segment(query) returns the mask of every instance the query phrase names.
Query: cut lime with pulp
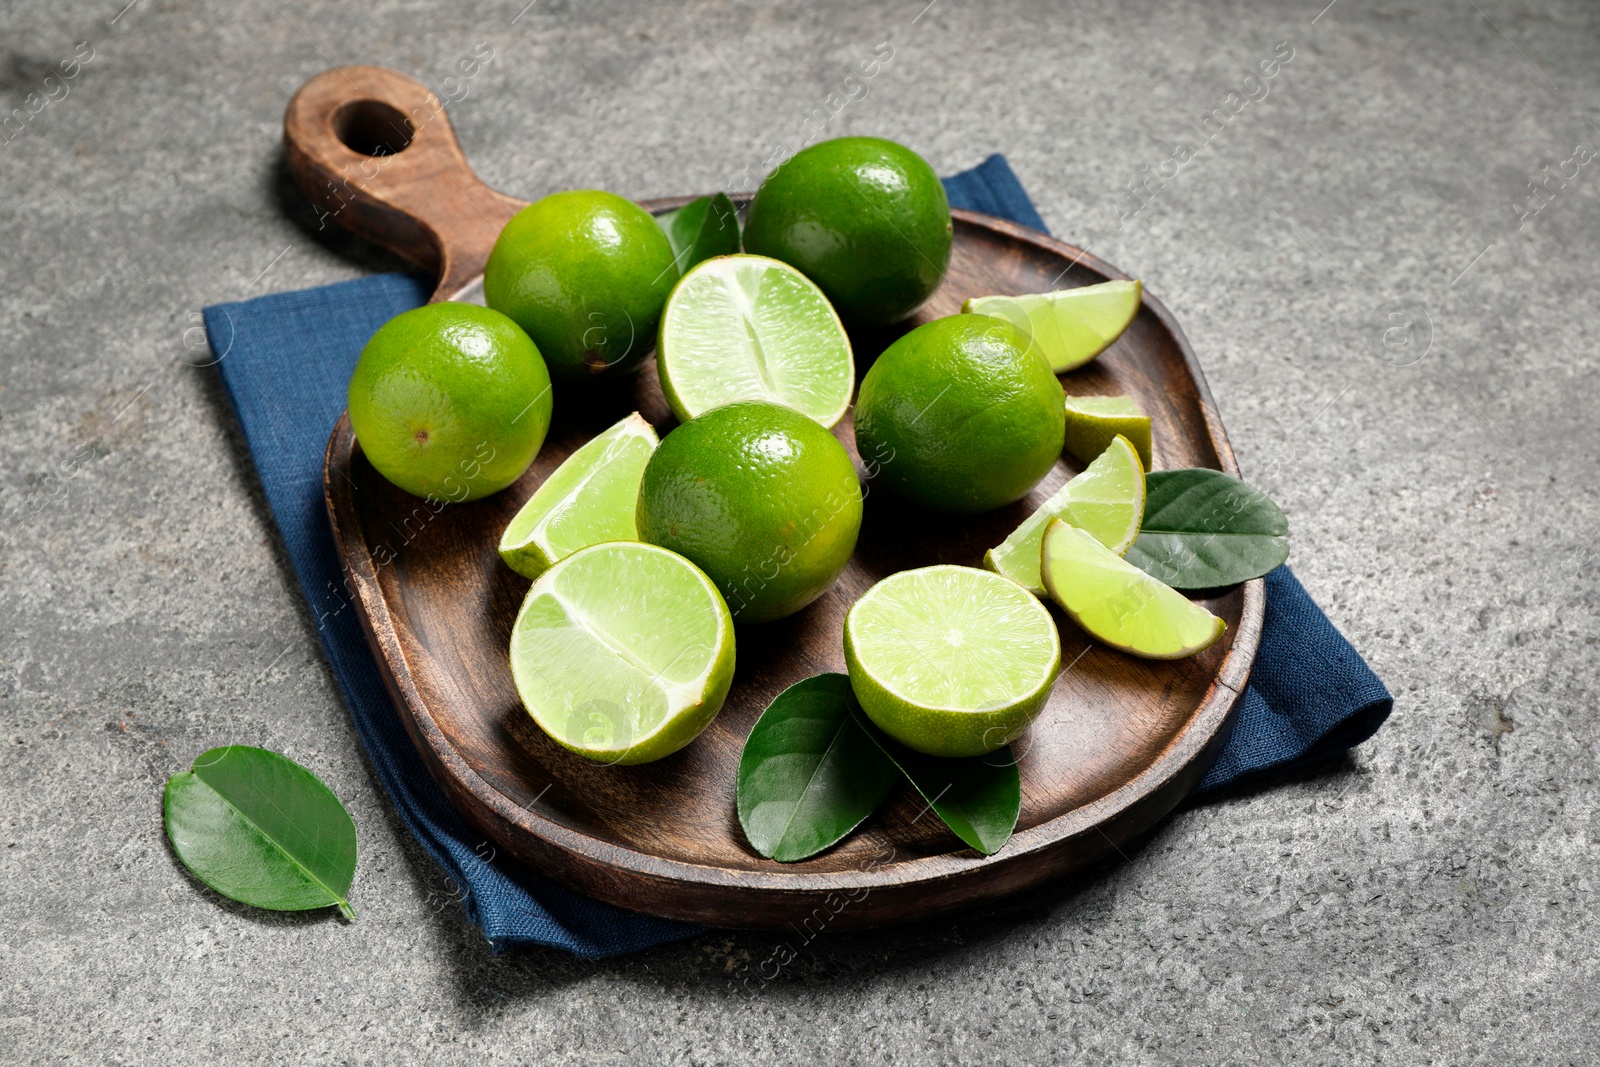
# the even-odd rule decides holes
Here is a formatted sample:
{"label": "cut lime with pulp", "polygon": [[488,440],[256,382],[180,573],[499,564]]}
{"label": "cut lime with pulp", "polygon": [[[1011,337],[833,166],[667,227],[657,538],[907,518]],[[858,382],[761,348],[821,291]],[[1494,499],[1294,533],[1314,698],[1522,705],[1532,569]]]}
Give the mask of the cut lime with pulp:
{"label": "cut lime with pulp", "polygon": [[855,378],[851,345],[839,318],[820,289],[796,269],[776,260],[750,255],[731,255],[709,259],[689,271],[673,290],[662,316],[657,352],[660,383],[673,412],[685,422],[711,409],[737,400],[762,400],[791,407],[830,429],[848,409]]}
{"label": "cut lime with pulp", "polygon": [[1142,297],[1141,281],[1111,281],[1079,288],[1019,296],[993,296],[968,299],[962,311],[1004,318],[1030,336],[1057,374],[1080,367],[1097,357],[1120,336],[1136,316]]}
{"label": "cut lime with pulp", "polygon": [[631,414],[578,449],[550,475],[505,528],[498,551],[507,565],[525,577],[536,578],[560,559],[582,548],[603,542],[638,540],[634,518],[639,487],[645,465],[659,442],[653,429],[638,413]]}
{"label": "cut lime with pulp", "polygon": [[1037,596],[1047,595],[1040,574],[1041,543],[1045,528],[1052,519],[1060,518],[1092,534],[1098,541],[1118,557],[1126,553],[1138,536],[1145,506],[1145,475],[1134,446],[1120,435],[1084,471],[1065,484],[1016,529],[1003,543],[985,553],[985,567],[1019,584]]}
{"label": "cut lime with pulp", "polygon": [[976,568],[941,565],[896,573],[873,586],[849,609],[844,628],[844,646],[852,688],[864,711],[878,727],[908,747],[932,756],[953,757],[980,755],[1004,746],[1028,728],[1045,704],[1060,664],[1060,644],[1055,624],[1041,602],[1010,581]]}
{"label": "cut lime with pulp", "polygon": [[1067,396],[1065,402],[1066,425],[1064,447],[1069,454],[1086,463],[1101,455],[1119,433],[1133,444],[1146,471],[1150,470],[1152,458],[1151,420],[1131,396]]}
{"label": "cut lime with pulp", "polygon": [[1082,530],[1055,519],[1046,529],[1042,553],[1042,576],[1051,596],[1085,632],[1109,645],[1136,656],[1153,659],[1181,659],[1211,646],[1226,630],[1224,621],[1168,586],[1123,560]]}
{"label": "cut lime with pulp", "polygon": [[536,724],[557,743],[586,758],[608,764],[639,764],[663,758],[692,741],[712,721],[727,695],[734,671],[735,639],[730,615],[720,594],[704,573],[678,554],[643,543],[609,542],[582,549],[552,565],[530,588],[513,628],[510,644],[511,669],[521,700]]}

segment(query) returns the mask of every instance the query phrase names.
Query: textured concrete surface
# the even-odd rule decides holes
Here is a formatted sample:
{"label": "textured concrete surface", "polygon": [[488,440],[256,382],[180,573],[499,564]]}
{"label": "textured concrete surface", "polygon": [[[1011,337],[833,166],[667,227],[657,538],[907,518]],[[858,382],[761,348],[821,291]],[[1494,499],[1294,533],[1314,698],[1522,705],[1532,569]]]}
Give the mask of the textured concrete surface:
{"label": "textured concrete surface", "polygon": [[[0,86],[9,113],[86,41],[93,57],[0,145],[0,649],[0,1059],[7,1062],[960,1063],[1594,1063],[1600,970],[1595,909],[1598,457],[1595,267],[1600,251],[1600,148],[1596,8],[1583,0],[1335,0],[1290,0],[717,4],[704,1],[340,5],[295,0],[3,3]],[[586,963],[535,950],[494,958],[380,796],[340,704],[212,371],[193,367],[200,306],[386,270],[392,260],[316,226],[284,179],[278,141],[283,103],[303,80],[336,62],[386,63],[437,85],[485,42],[496,55],[451,112],[467,151],[489,183],[523,195],[591,185],[638,197],[713,190],[763,162],[833,92],[854,94],[828,132],[885,134],[915,146],[945,173],[1004,150],[1055,230],[1138,275],[1175,310],[1201,356],[1244,467],[1291,515],[1296,570],[1396,693],[1391,724],[1355,757],[1175,816],[1125,861],[939,927],[816,941],[773,983],[739,981],[778,946],[774,937],[719,934],[616,961]],[[359,922],[259,914],[202,891],[174,864],[159,827],[159,784],[210,744],[265,744],[311,765],[347,801],[360,829]],[[894,58],[866,85],[844,79],[884,41]],[[1272,80],[1245,82],[1252,68],[1292,48]]]}

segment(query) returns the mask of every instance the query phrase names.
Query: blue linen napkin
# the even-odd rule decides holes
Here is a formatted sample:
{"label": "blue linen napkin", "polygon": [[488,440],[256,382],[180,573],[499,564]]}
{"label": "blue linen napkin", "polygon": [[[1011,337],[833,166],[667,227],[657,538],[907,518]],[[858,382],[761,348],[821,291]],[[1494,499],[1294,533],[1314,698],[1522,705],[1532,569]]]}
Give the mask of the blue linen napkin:
{"label": "blue linen napkin", "polygon": [[[703,928],[635,914],[574,893],[501,856],[452,809],[416,753],[387,694],[344,587],[323,500],[322,462],[327,436],[345,406],[347,382],[370,334],[390,318],[427,301],[432,283],[406,273],[385,275],[207,308],[203,315],[213,354],[333,671],[377,776],[414,836],[452,879],[470,920],[481,928],[496,952],[520,943],[559,947],[586,959],[628,952],[697,933]],[[1387,690],[1283,566],[1267,577],[1266,617],[1255,667],[1226,747],[1194,795],[1264,774],[1311,763],[1360,743],[1375,733],[1393,706]],[[993,155],[978,167],[944,180],[952,205],[1006,217],[1043,231],[1043,223],[1003,156]]]}

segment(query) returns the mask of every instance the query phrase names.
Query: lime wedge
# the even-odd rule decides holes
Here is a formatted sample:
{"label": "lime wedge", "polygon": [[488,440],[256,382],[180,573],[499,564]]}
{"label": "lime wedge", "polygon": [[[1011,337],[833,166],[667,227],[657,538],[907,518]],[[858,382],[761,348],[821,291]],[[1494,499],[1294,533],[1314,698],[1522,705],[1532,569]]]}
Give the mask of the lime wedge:
{"label": "lime wedge", "polygon": [[932,756],[955,757],[980,755],[1005,745],[1026,730],[1044,706],[1060,664],[1060,646],[1055,624],[1041,602],[1012,582],[975,568],[941,565],[896,573],[873,586],[849,609],[844,628],[844,646],[852,688],[864,711],[879,728],[910,748]]}
{"label": "lime wedge", "polygon": [[731,255],[709,259],[690,270],[671,293],[662,316],[657,349],[659,379],[670,406],[681,422],[736,400],[763,400],[791,407],[830,429],[848,409],[855,378],[850,342],[834,310],[819,288],[796,269],[776,260],[750,255]]}
{"label": "lime wedge", "polygon": [[962,311],[1004,318],[1030,336],[1058,375],[1088,363],[1113,343],[1133,321],[1142,300],[1141,281],[1109,281],[1073,289],[1018,296],[995,296],[967,299]]}
{"label": "lime wedge", "polygon": [[1226,630],[1224,621],[1161,582],[1118,557],[1088,533],[1056,519],[1047,527],[1042,550],[1042,574],[1050,595],[1085,632],[1111,646],[1137,656],[1154,659],[1181,659],[1211,646]]}
{"label": "lime wedge", "polygon": [[638,764],[663,758],[692,741],[713,719],[728,693],[734,670],[736,638],[724,600],[704,573],[677,553],[639,542],[608,542],[579,550],[550,567],[530,588],[510,637],[511,670],[520,698],[536,724],[557,743],[589,759],[609,764]]}
{"label": "lime wedge", "polygon": [[637,496],[644,468],[659,441],[654,430],[638,413],[633,413],[579,448],[548,477],[507,526],[497,549],[505,563],[520,574],[534,579],[559,560],[583,547],[608,541],[636,540],[635,513]]}
{"label": "lime wedge", "polygon": [[1081,397],[1067,396],[1065,402],[1066,428],[1065,451],[1086,464],[1101,455],[1119,433],[1133,444],[1146,471],[1151,468],[1151,419],[1143,413],[1136,401],[1130,396],[1103,396]]}
{"label": "lime wedge", "polygon": [[999,545],[985,553],[985,566],[1041,597],[1047,594],[1040,575],[1040,546],[1046,525],[1057,517],[1087,531],[1118,557],[1126,553],[1138,536],[1145,506],[1145,477],[1135,448],[1125,437],[1119,436],[1081,473],[1066,483]]}

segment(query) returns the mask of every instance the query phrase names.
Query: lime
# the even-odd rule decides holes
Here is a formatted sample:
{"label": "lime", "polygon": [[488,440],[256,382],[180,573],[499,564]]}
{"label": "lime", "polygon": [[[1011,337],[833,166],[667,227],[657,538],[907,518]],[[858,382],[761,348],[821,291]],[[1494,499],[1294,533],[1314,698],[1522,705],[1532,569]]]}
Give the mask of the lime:
{"label": "lime", "polygon": [[498,549],[505,564],[526,577],[536,578],[557,561],[582,548],[605,541],[636,541],[635,513],[639,484],[643,470],[658,441],[653,428],[635,412],[583,445],[569,457],[544,481],[505,529]]}
{"label": "lime", "polygon": [[496,310],[446,301],[403,312],[378,329],[362,351],[348,386],[348,413],[356,438],[368,460],[385,478],[407,492],[434,500],[457,502],[476,499],[502,489],[517,479],[537,455],[549,428],[552,410],[549,375],[539,350],[517,324]]}
{"label": "lime", "polygon": [[975,568],[941,565],[899,572],[877,583],[851,607],[844,626],[844,646],[852,688],[865,713],[885,732],[915,750],[934,756],[959,757],[986,753],[1009,743],[1031,724],[1045,704],[1060,665],[1060,644],[1055,624],[1041,602],[1010,581]]}
{"label": "lime", "polygon": [[870,473],[906,499],[931,510],[966,513],[991,510],[1021,498],[1053,467],[1062,449],[1064,417],[1061,387],[1040,355],[1028,350],[1026,338],[1002,320],[978,315],[954,315],[919,326],[888,347],[864,377],[858,396],[854,420],[857,450]]}
{"label": "lime", "polygon": [[796,153],[765,179],[751,202],[744,234],[744,250],[788,262],[814,280],[847,320],[869,323],[893,323],[908,316],[934,292],[944,278],[952,248],[952,224],[945,190],[933,169],[918,154],[890,140],[849,136],[819,143]]}
{"label": "lime", "polygon": [[753,255],[731,255],[708,260],[691,269],[672,291],[662,317],[657,352],[660,383],[673,412],[685,422],[712,408],[737,400],[764,400],[791,407],[830,429],[848,408],[854,385],[854,366],[849,339],[833,309],[819,289],[800,272],[779,261]]}
{"label": "lime", "polygon": [[1085,531],[1055,519],[1045,530],[1042,554],[1043,581],[1051,596],[1086,633],[1124,652],[1150,659],[1180,659],[1210,647],[1226,630],[1224,621],[1168,586],[1122,559]]}
{"label": "lime", "polygon": [[1065,450],[1085,464],[1103,453],[1117,435],[1125,437],[1134,445],[1144,469],[1151,468],[1151,421],[1131,396],[1101,396],[1081,397],[1067,396],[1065,402],[1066,427]]}
{"label": "lime", "polygon": [[1020,296],[993,296],[968,299],[962,311],[1004,318],[1030,336],[1057,374],[1085,365],[1100,354],[1122,334],[1138,312],[1143,292],[1140,280],[1106,282],[1079,288]]}
{"label": "lime", "polygon": [[1144,511],[1146,492],[1144,472],[1134,448],[1126,438],[1120,436],[1082,472],[1065,484],[1019,526],[1003,543],[985,553],[985,566],[1023,586],[1038,597],[1046,595],[1040,571],[1041,545],[1045,527],[1057,517],[1085,530],[1119,557],[1125,554],[1138,537]]}
{"label": "lime", "polygon": [[862,491],[848,453],[826,429],[790,408],[759,401],[742,401],[714,409],[678,427],[665,437],[646,467],[639,493],[637,524],[640,538],[680,553],[701,567],[715,582],[739,622],[763,622],[790,615],[827,591],[849,561],[858,535],[862,513]]}
{"label": "lime", "polygon": [[660,759],[685,746],[703,731],[723,704],[734,674],[735,636],[727,607],[709,579],[687,559],[655,546],[612,541],[582,549],[554,564],[531,586],[515,622],[510,641],[510,666],[521,700],[537,725],[559,744],[587,758],[610,764],[636,764]]}
{"label": "lime", "polygon": [[649,353],[664,302],[678,276],[670,241],[651,215],[632,202],[605,191],[580,190],[555,193],[524,208],[511,219],[494,244],[483,274],[485,302],[516,320],[536,342],[557,379],[575,379],[625,371],[637,365]]}

